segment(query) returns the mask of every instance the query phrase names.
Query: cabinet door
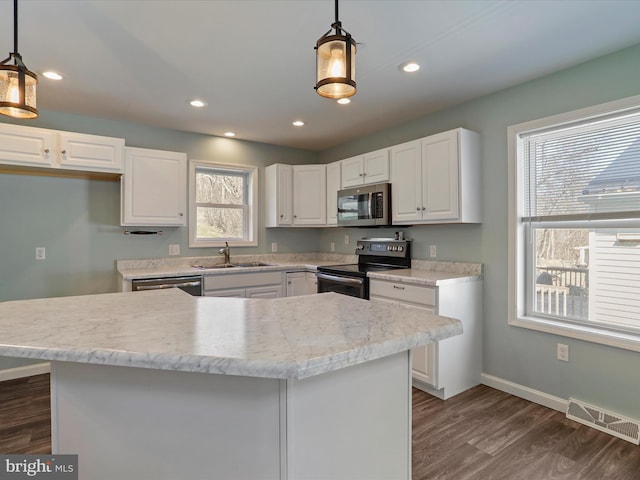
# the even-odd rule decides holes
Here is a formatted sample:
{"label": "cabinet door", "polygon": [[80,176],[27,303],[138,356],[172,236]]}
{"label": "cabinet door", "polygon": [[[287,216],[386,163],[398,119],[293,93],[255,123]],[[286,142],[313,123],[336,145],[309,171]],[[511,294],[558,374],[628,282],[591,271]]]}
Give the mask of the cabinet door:
{"label": "cabinet door", "polygon": [[341,166],[342,188],[347,188],[362,185],[364,181],[363,177],[364,173],[363,168],[363,155],[357,156],[340,161]]}
{"label": "cabinet door", "polygon": [[322,225],[326,224],[326,165],[293,165],[293,223],[296,225]]}
{"label": "cabinet door", "polygon": [[388,182],[390,177],[389,160],[389,149],[382,149],[377,151],[365,154],[363,159],[364,163],[364,183],[366,184]]}
{"label": "cabinet door", "polygon": [[126,148],[125,153],[125,165],[122,183],[122,225],[153,226],[176,226],[185,225],[186,217],[186,177],[187,163],[186,154],[182,153],[133,148]]}
{"label": "cabinet door", "polygon": [[269,285],[271,286],[251,287],[246,289],[246,298],[280,298],[282,295],[282,289],[280,285]]}
{"label": "cabinet door", "polygon": [[59,132],[60,148],[60,168],[87,171],[122,173],[124,143],[124,139],[83,134],[67,132]]}
{"label": "cabinet door", "polygon": [[293,216],[293,183],[292,174],[293,170],[291,165],[281,164],[273,164],[265,168],[265,226],[270,227],[287,226],[292,224]]}
{"label": "cabinet door", "polygon": [[340,189],[341,175],[341,165],[339,161],[326,165],[327,185],[327,208],[326,212],[327,218],[327,225],[337,225],[337,193]]}
{"label": "cabinet door", "polygon": [[422,184],[421,147],[420,140],[415,140],[391,148],[392,215],[392,223],[410,223],[422,220]]}
{"label": "cabinet door", "polygon": [[54,166],[55,150],[55,141],[56,135],[54,131],[44,129],[5,124],[0,124],[0,163],[5,164],[46,167],[50,167]]}
{"label": "cabinet door", "polygon": [[291,272],[286,274],[286,295],[287,297],[303,295],[305,294],[305,272]]}
{"label": "cabinet door", "polygon": [[437,342],[414,348],[411,350],[412,354],[412,377],[436,388],[439,388],[438,383],[437,354],[438,348],[439,346]]}
{"label": "cabinet door", "polygon": [[424,212],[423,217],[424,221],[437,220],[455,220],[459,218],[459,191],[458,187],[459,173],[458,130],[430,136],[422,139],[422,192]]}
{"label": "cabinet door", "polygon": [[313,294],[317,293],[317,278],[315,272],[305,272],[305,281],[304,294]]}

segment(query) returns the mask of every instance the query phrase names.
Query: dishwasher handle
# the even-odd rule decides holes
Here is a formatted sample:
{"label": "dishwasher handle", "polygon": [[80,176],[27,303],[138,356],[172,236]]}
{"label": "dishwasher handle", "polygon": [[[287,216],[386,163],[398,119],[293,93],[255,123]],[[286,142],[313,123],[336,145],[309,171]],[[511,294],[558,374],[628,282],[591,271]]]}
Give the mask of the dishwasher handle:
{"label": "dishwasher handle", "polygon": [[176,283],[171,283],[152,285],[137,285],[137,291],[152,290],[157,290],[171,288],[193,287],[197,287],[201,285],[201,281],[194,281],[190,282]]}

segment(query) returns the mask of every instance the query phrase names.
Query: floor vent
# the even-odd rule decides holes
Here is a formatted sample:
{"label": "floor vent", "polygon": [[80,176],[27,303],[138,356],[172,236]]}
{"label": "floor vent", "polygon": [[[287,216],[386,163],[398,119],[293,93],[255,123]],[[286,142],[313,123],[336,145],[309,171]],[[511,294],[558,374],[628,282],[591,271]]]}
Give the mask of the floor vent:
{"label": "floor vent", "polygon": [[585,403],[575,399],[570,398],[567,409],[566,416],[571,419],[604,432],[638,445],[640,444],[640,422]]}

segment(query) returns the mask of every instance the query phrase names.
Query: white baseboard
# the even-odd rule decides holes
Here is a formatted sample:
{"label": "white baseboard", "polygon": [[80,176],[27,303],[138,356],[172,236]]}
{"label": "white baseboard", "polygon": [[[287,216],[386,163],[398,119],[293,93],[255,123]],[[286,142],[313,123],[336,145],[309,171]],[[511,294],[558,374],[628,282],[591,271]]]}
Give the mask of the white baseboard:
{"label": "white baseboard", "polygon": [[568,405],[568,400],[558,397],[521,385],[484,373],[481,375],[483,384],[530,401],[561,412],[566,412]]}
{"label": "white baseboard", "polygon": [[47,373],[50,373],[50,362],[45,362],[36,364],[13,368],[8,369],[0,370],[0,381],[4,381],[31,376]]}

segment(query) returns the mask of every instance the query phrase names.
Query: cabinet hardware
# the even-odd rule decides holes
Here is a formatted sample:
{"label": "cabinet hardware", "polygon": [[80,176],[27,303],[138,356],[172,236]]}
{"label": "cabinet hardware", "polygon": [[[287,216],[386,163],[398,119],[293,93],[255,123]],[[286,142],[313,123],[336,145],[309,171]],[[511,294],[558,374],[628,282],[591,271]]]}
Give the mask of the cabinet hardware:
{"label": "cabinet hardware", "polygon": [[422,207],[421,210],[424,210],[422,211],[426,210],[426,207]]}
{"label": "cabinet hardware", "polygon": [[44,153],[47,154],[51,151],[47,148],[48,149],[44,149]]}
{"label": "cabinet hardware", "polygon": [[395,289],[403,290],[406,288],[402,286],[393,285],[394,290]]}
{"label": "cabinet hardware", "polygon": [[67,154],[66,153],[66,150],[62,150],[61,153],[63,155]]}

